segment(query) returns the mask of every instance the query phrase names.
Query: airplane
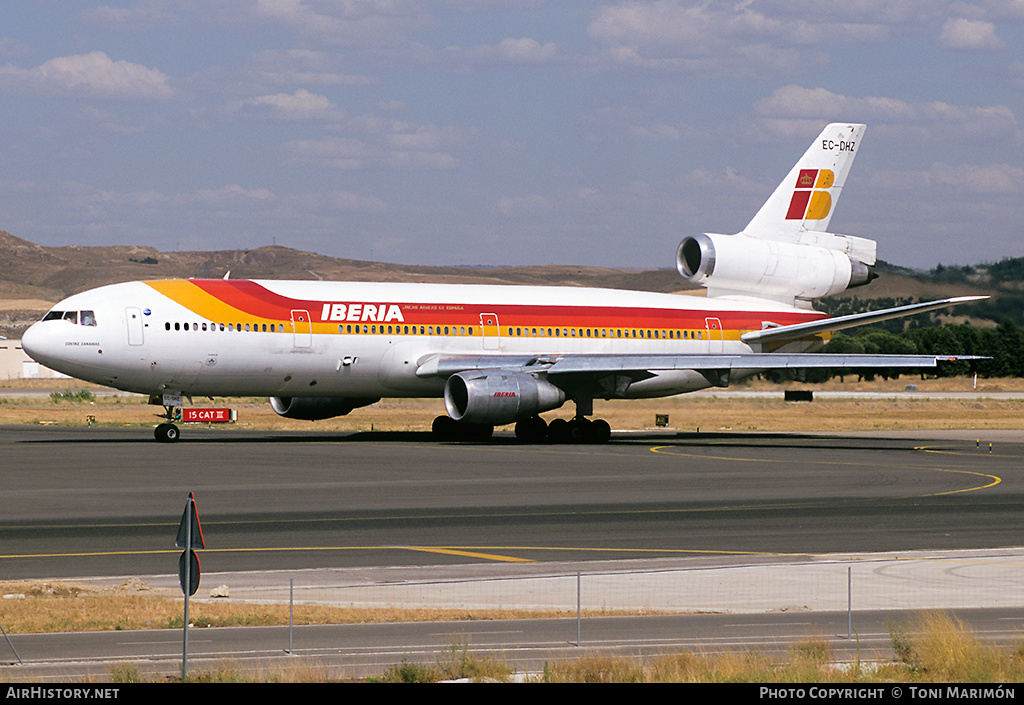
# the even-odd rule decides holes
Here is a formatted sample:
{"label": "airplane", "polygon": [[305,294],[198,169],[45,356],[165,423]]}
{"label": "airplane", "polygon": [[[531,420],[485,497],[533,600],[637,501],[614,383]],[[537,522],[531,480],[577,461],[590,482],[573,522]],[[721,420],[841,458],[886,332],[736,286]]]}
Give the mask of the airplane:
{"label": "airplane", "polygon": [[[594,399],[655,398],[722,386],[764,371],[818,368],[934,368],[943,360],[976,358],[927,355],[847,355],[818,353],[834,331],[986,298],[964,296],[833,318],[812,309],[812,300],[869,283],[875,276],[876,242],[826,231],[867,125],[836,123],[827,125],[745,228],[735,235],[707,233],[684,236],[675,256],[681,277],[707,288],[706,296],[571,287],[207,279],[139,281],[104,286],[65,298],[24,333],[22,347],[36,362],[76,378],[151,397],[150,403],[164,406],[164,419],[153,431],[158,442],[177,442],[181,399],[196,396],[267,396],[278,415],[311,421],[344,415],[387,397],[442,397],[447,413],[434,419],[431,431],[441,440],[488,439],[496,426],[515,424],[515,437],[524,442],[608,442],[612,431],[606,420],[592,419]],[[545,421],[540,415],[561,408],[568,400],[575,404],[574,418]]]}

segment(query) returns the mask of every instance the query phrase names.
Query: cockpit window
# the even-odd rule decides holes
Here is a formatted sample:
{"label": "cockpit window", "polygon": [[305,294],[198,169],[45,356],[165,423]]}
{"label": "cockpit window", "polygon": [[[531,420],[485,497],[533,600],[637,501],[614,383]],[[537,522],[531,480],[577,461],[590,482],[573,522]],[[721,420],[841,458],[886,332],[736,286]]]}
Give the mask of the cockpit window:
{"label": "cockpit window", "polygon": [[84,326],[96,326],[96,321],[94,311],[89,310],[77,311],[63,311],[51,310],[44,316],[43,321],[54,320],[66,320],[74,324],[80,324]]}

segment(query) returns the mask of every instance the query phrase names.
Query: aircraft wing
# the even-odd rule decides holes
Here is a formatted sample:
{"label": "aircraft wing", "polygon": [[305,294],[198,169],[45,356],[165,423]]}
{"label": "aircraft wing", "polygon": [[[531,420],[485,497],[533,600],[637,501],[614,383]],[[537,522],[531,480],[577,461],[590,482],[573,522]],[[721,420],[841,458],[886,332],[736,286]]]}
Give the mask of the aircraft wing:
{"label": "aircraft wing", "polygon": [[745,333],[740,336],[743,342],[749,344],[780,343],[806,337],[828,331],[835,331],[921,313],[963,303],[987,299],[989,296],[964,296],[945,299],[838,317],[805,323],[782,326],[767,327],[762,330]]}
{"label": "aircraft wing", "polygon": [[886,368],[934,368],[942,361],[985,359],[977,356],[836,354],[814,353],[748,353],[744,354],[564,354],[546,356],[514,355],[454,356],[431,356],[421,362],[417,370],[417,376],[450,376],[461,372],[487,370],[501,370],[531,373],[543,373],[549,381],[557,385],[562,381],[569,383],[613,377],[634,381],[645,379],[660,371],[692,370],[702,374],[714,386],[728,386],[731,370],[777,370],[819,368],[881,369]]}

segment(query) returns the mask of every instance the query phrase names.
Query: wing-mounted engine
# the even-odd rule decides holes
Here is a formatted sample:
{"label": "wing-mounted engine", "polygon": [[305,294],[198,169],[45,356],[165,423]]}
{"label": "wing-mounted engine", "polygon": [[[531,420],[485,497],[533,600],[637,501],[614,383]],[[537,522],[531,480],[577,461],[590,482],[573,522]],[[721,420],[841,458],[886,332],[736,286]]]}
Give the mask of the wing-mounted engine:
{"label": "wing-mounted engine", "polygon": [[566,400],[565,393],[553,384],[526,373],[495,370],[461,372],[453,375],[447,381],[444,393],[445,405],[450,417],[455,420],[496,426],[530,418],[540,413],[561,407]]}
{"label": "wing-mounted engine", "polygon": [[866,284],[876,276],[869,267],[875,263],[873,241],[847,236],[807,232],[800,239],[812,240],[814,244],[752,237],[742,233],[733,236],[707,233],[685,237],[677,249],[677,269],[684,278],[707,288],[710,295],[739,294],[782,300],[792,304],[794,300],[807,300],[841,292],[846,289]]}
{"label": "wing-mounted engine", "polygon": [[314,421],[346,415],[355,409],[376,403],[380,398],[309,397],[308,397],[271,397],[270,402],[273,409],[278,415],[287,418]]}

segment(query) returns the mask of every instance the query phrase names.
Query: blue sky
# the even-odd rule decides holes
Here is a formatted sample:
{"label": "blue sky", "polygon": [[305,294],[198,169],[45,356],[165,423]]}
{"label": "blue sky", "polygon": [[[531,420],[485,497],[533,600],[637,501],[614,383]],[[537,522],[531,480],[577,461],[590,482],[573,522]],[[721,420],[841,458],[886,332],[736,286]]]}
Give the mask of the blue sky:
{"label": "blue sky", "polygon": [[878,240],[880,259],[915,268],[986,262],[1023,254],[1024,210],[1024,0],[849,0],[841,4],[801,0],[603,2],[578,0],[141,0],[105,3],[13,0],[0,4],[0,229],[42,245],[143,244],[165,251],[249,248],[275,244],[332,255],[413,264],[573,264],[624,267],[673,267],[675,246],[687,233],[740,231],[827,121],[867,122],[867,135],[831,225],[834,231]]}

